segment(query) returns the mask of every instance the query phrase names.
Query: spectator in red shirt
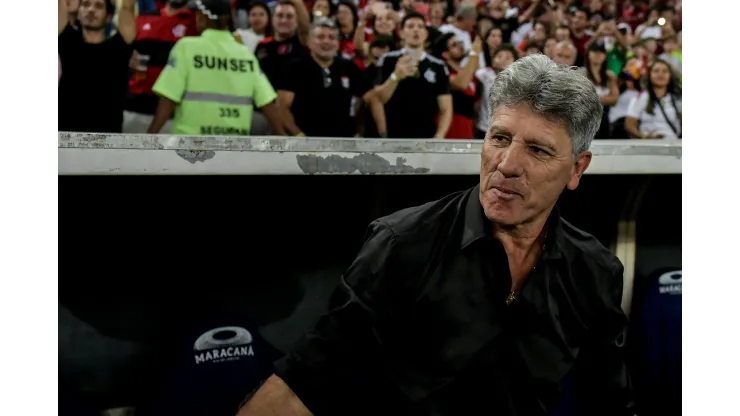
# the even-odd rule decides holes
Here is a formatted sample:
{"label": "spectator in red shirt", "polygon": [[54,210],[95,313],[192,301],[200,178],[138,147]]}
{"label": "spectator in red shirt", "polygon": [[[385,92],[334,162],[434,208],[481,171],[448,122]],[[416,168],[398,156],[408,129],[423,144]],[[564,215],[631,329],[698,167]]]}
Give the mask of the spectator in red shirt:
{"label": "spectator in red shirt", "polygon": [[451,91],[453,107],[453,118],[445,138],[450,139],[474,139],[473,122],[475,110],[475,104],[480,95],[480,89],[475,74],[479,66],[479,60],[478,56],[482,50],[482,41],[477,36],[472,45],[470,54],[466,54],[463,41],[454,33],[448,32],[438,37],[433,46],[433,54],[445,62],[449,70]]}
{"label": "spectator in red shirt", "polygon": [[[143,13],[137,17],[137,35],[133,44],[134,50],[129,65],[133,73],[129,81],[129,93],[124,113],[123,132],[128,133],[146,133],[157,108],[158,96],[152,92],[152,88],[157,79],[167,62],[169,54],[175,43],[184,36],[194,36],[198,34],[195,23],[194,13],[188,9],[188,0],[168,0],[165,6],[160,10]],[[171,131],[171,123],[167,122],[161,131],[165,135]]]}
{"label": "spectator in red shirt", "polygon": [[573,44],[576,48],[578,54],[577,56],[576,63],[578,66],[582,66],[586,52],[587,45],[592,36],[587,31],[590,26],[589,16],[589,9],[582,7],[576,7],[571,15],[570,22],[571,39]]}
{"label": "spectator in red shirt", "polygon": [[[366,66],[366,61],[369,51],[369,46],[375,35],[388,35],[398,39],[396,31],[398,20],[398,13],[392,10],[379,7],[381,5],[376,3],[366,8],[362,14],[361,23],[356,27],[354,38],[356,57],[355,63],[363,70]],[[368,24],[372,29],[368,29]]]}
{"label": "spectator in red shirt", "polygon": [[279,0],[272,17],[274,36],[263,39],[257,46],[255,54],[259,60],[261,68],[275,89],[280,89],[285,69],[290,64],[306,55],[307,51],[306,46],[310,22],[308,12],[302,0]]}
{"label": "spectator in red shirt", "polygon": [[352,60],[356,57],[354,38],[354,33],[359,21],[358,13],[356,7],[352,2],[343,0],[337,6],[334,18],[339,29],[339,34],[340,44],[339,49],[340,53],[344,58]]}

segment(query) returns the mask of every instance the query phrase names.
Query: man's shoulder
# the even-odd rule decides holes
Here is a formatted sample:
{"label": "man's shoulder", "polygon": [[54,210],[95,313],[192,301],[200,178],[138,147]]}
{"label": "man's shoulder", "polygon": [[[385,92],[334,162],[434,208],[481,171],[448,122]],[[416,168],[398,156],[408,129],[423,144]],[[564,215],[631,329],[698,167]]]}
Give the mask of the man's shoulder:
{"label": "man's shoulder", "polygon": [[395,62],[405,53],[401,50],[394,50],[396,51],[391,51],[384,54],[379,58],[377,66],[382,67],[386,65],[395,65]]}
{"label": "man's shoulder", "polygon": [[576,227],[564,219],[561,219],[564,245],[564,250],[570,259],[584,262],[587,267],[600,277],[606,275],[622,277],[620,273],[624,270],[621,262],[615,254],[601,243],[596,237]]}
{"label": "man's shoulder", "polygon": [[352,71],[358,70],[357,65],[351,60],[341,56],[336,57],[334,61],[338,68],[339,68],[345,73],[354,72]]}
{"label": "man's shoulder", "polygon": [[386,216],[380,218],[375,221],[385,226],[389,229],[400,243],[407,242],[412,242],[420,238],[428,240],[431,232],[451,226],[453,219],[459,215],[464,215],[465,203],[472,189],[450,194],[440,199],[417,206],[403,209]]}
{"label": "man's shoulder", "polygon": [[427,54],[425,58],[429,63],[431,66],[435,67],[440,70],[445,70],[446,66],[445,62],[438,58]]}

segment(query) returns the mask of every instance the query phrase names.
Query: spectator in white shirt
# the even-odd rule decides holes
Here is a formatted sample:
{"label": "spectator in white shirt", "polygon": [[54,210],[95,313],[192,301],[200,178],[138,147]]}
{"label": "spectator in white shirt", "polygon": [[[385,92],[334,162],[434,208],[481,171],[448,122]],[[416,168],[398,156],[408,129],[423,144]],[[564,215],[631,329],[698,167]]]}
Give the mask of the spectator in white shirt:
{"label": "spectator in white shirt", "polygon": [[462,41],[466,53],[470,51],[472,46],[472,41],[471,34],[474,33],[477,19],[477,12],[475,8],[471,6],[461,6],[455,15],[455,22],[452,24],[446,24],[439,27],[440,32],[445,33],[454,33],[458,40]]}
{"label": "spectator in white shirt", "polygon": [[261,0],[255,0],[245,5],[249,28],[245,29],[237,29],[235,33],[235,38],[241,42],[254,52],[258,43],[267,36],[271,36],[272,28],[271,17],[271,13],[267,4]]}
{"label": "spectator in white shirt", "polygon": [[636,74],[639,77],[639,73],[635,74],[627,69],[627,64],[625,70],[622,71],[618,77],[620,88],[620,94],[616,104],[612,106],[609,112],[610,137],[614,139],[628,139],[629,135],[625,129],[625,120],[629,110],[631,102],[640,96],[640,83],[638,78],[634,78]]}
{"label": "spectator in white shirt", "polygon": [[681,139],[681,91],[669,64],[657,58],[649,67],[647,85],[644,92],[632,100],[628,112],[625,122],[625,127],[628,133],[635,138],[666,139]]}
{"label": "spectator in white shirt", "polygon": [[477,70],[475,75],[482,85],[482,97],[480,102],[477,121],[475,130],[475,137],[478,139],[484,139],[488,129],[488,125],[492,116],[488,106],[488,101],[491,88],[495,80],[497,74],[501,72],[519,58],[518,51],[512,44],[503,44],[493,51],[491,58],[492,62],[491,65]]}
{"label": "spectator in white shirt", "polygon": [[662,39],[662,29],[657,20],[661,17],[660,9],[656,7],[651,7],[648,12],[648,16],[647,21],[636,28],[635,34],[636,40],[649,39]]}

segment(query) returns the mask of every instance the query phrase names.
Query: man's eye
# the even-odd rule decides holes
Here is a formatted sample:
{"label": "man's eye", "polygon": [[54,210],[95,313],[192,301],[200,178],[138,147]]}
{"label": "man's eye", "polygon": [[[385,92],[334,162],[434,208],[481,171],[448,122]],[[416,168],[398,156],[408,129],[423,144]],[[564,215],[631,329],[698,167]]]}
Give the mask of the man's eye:
{"label": "man's eye", "polygon": [[538,155],[547,155],[548,153],[544,150],[535,146],[530,146],[530,150],[534,153]]}
{"label": "man's eye", "polygon": [[505,136],[499,135],[495,135],[491,137],[494,142],[504,142],[508,141],[508,138]]}

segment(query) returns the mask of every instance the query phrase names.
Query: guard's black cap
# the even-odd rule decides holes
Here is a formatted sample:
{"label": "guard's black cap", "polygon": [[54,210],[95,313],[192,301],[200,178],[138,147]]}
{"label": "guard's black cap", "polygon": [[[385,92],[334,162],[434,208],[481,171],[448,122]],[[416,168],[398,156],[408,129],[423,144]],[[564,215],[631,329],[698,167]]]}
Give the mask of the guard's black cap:
{"label": "guard's black cap", "polygon": [[195,9],[201,11],[205,15],[212,20],[217,20],[219,16],[231,16],[231,4],[230,0],[194,0]]}

